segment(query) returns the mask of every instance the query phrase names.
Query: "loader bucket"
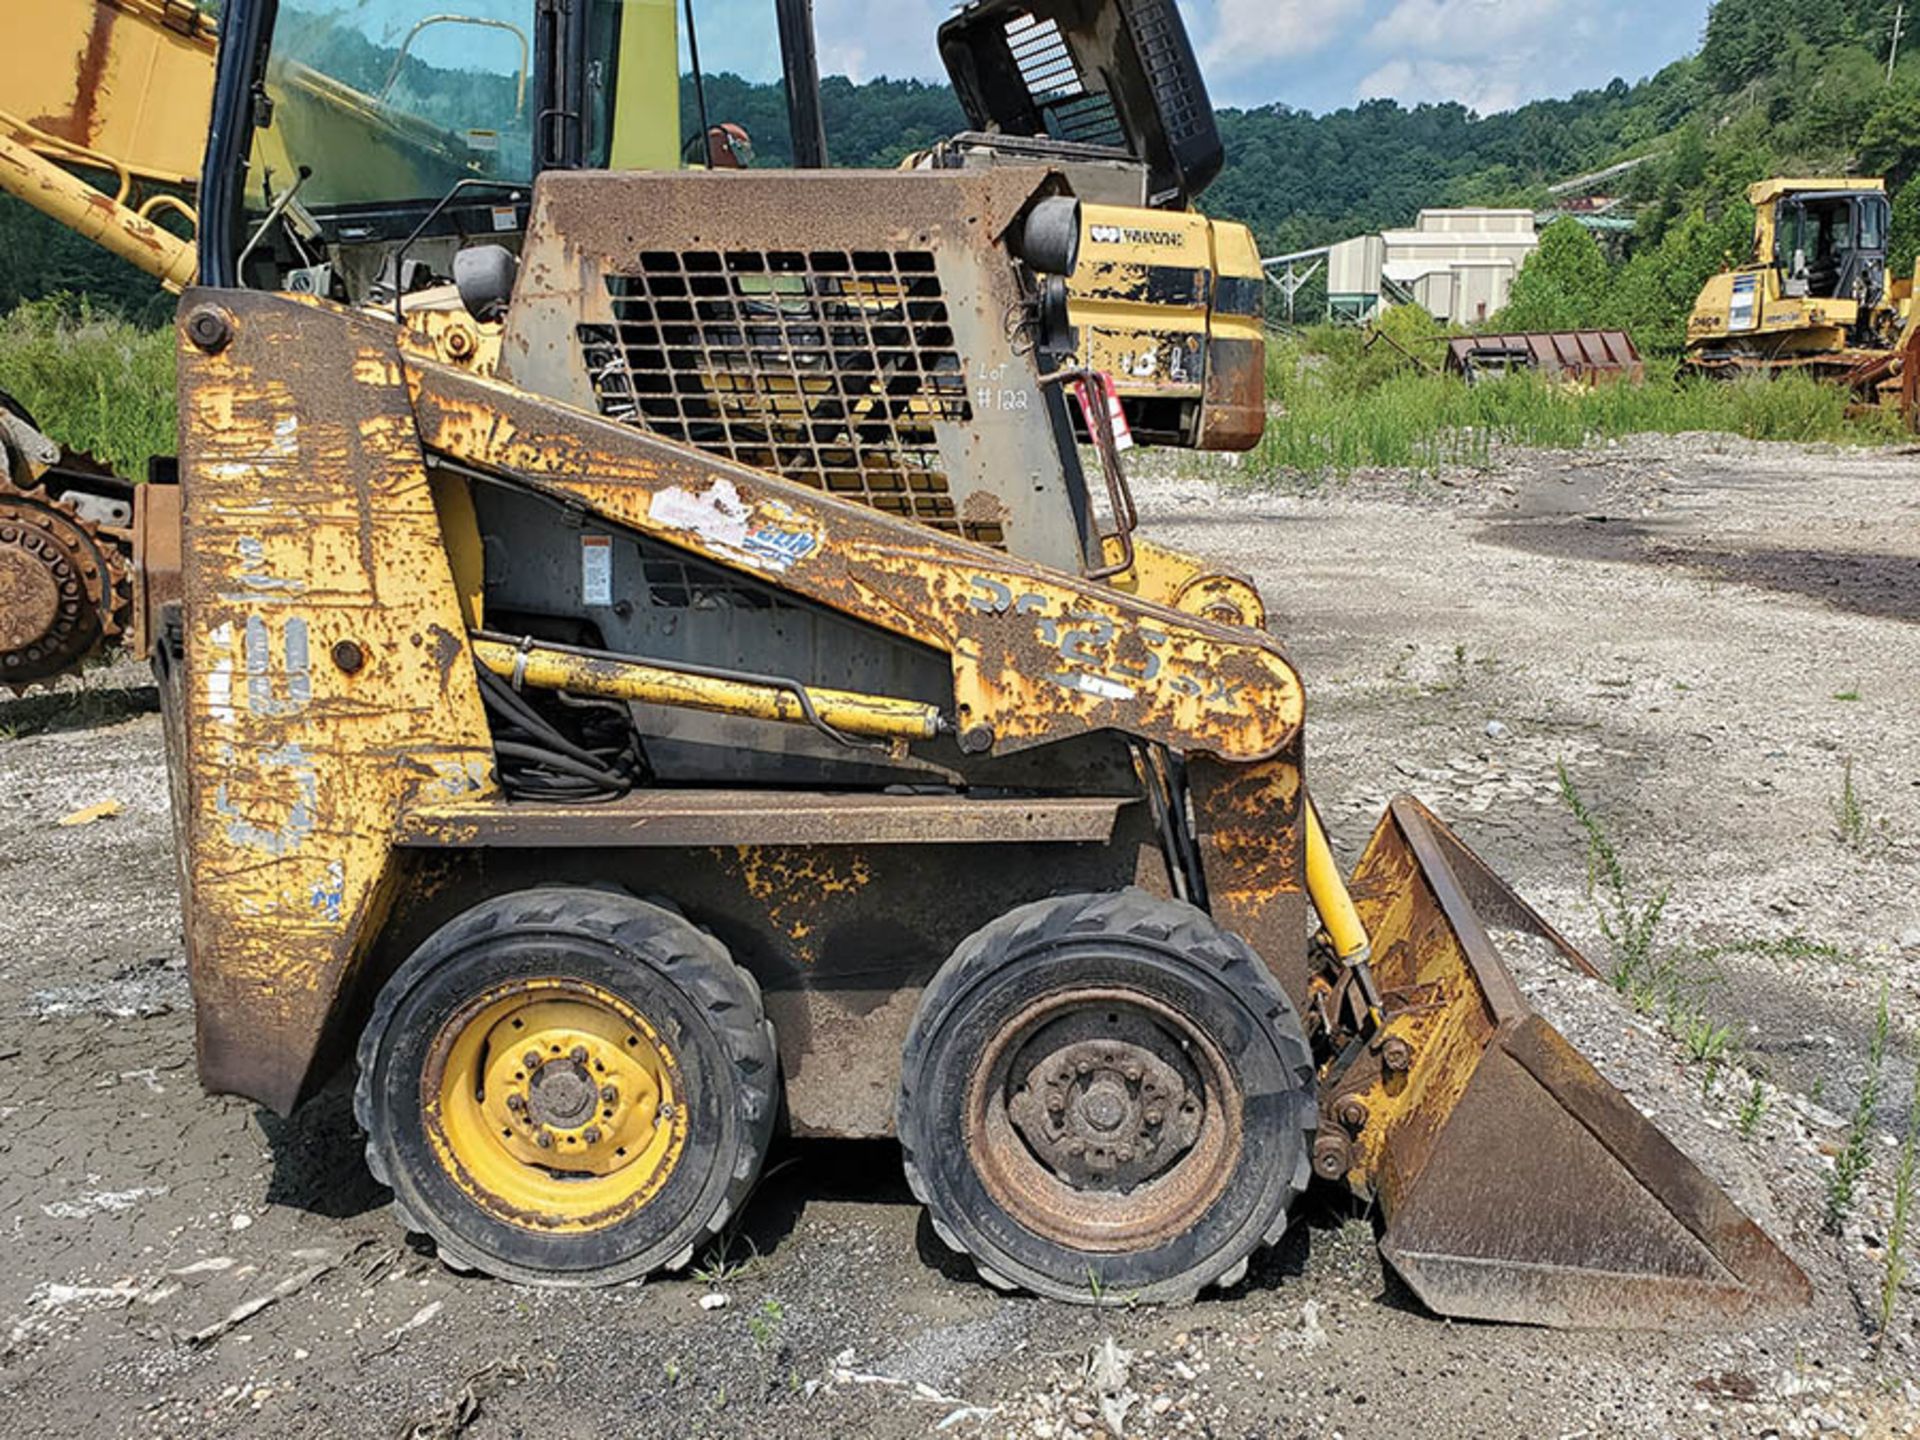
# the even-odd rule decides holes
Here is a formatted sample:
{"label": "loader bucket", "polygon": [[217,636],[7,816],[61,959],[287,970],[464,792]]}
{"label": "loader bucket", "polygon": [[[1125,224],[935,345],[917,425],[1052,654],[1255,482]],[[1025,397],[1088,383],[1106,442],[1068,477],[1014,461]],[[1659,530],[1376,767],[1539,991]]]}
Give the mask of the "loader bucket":
{"label": "loader bucket", "polygon": [[1334,1087],[1333,1114],[1344,1096],[1361,1096],[1367,1118],[1355,1139],[1353,1177],[1377,1198],[1384,1223],[1383,1256],[1427,1306],[1445,1316],[1568,1327],[1668,1329],[1745,1325],[1809,1303],[1811,1287],[1797,1266],[1527,1003],[1489,935],[1489,926],[1539,937],[1575,969],[1594,974],[1586,961],[1418,801],[1395,799],[1355,870],[1351,891],[1372,938],[1374,972],[1388,1021],[1371,1068],[1359,1065]]}

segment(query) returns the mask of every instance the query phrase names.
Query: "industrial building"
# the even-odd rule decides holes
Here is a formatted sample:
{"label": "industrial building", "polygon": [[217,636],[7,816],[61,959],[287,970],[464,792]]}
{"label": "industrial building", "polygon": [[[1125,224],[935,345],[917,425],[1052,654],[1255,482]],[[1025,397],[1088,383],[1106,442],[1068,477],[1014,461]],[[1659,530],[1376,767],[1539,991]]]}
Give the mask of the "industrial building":
{"label": "industrial building", "polygon": [[1538,245],[1534,212],[1526,209],[1423,209],[1412,228],[1353,238],[1330,248],[1327,258],[1329,314],[1336,319],[1367,320],[1387,303],[1416,303],[1438,319],[1456,323],[1479,323],[1506,305],[1514,278]]}

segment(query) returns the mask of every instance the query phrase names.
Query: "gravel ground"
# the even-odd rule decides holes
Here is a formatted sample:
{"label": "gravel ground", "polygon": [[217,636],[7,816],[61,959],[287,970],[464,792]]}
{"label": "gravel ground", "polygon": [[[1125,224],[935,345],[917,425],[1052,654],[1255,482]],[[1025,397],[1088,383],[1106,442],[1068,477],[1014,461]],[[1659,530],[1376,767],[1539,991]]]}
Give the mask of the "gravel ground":
{"label": "gravel ground", "polygon": [[[1372,475],[1301,493],[1245,489],[1231,464],[1140,467],[1140,506],[1156,537],[1255,576],[1310,686],[1313,788],[1349,858],[1393,791],[1418,792],[1604,967],[1610,956],[1586,888],[1585,840],[1557,792],[1561,764],[1620,851],[1636,905],[1666,892],[1657,948],[1685,967],[1688,1003],[1727,1029],[1728,1053],[1716,1069],[1691,1060],[1666,1021],[1516,945],[1509,952],[1536,1004],[1791,1252],[1815,1281],[1815,1307],[1790,1323],[1742,1336],[1579,1335],[1436,1321],[1381,1270],[1369,1224],[1317,1207],[1233,1294],[1178,1309],[1092,1312],[994,1293],[948,1259],[907,1197],[891,1147],[812,1144],[779,1151],[732,1248],[695,1275],[592,1293],[531,1292],[449,1273],[398,1234],[363,1167],[344,1092],[328,1091],[290,1122],[197,1090],[157,720],[137,669],[104,671],[79,695],[0,703],[0,999],[0,1414],[25,1434],[822,1436],[1721,1436],[1920,1433],[1920,1287],[1910,1281],[1880,1358],[1872,1354],[1897,1135],[1910,1091],[1909,1066],[1891,1062],[1871,1138],[1874,1165],[1840,1237],[1822,1231],[1826,1181],[1863,1079],[1876,998],[1885,985],[1901,1046],[1920,1008],[1920,503],[1913,455],[1792,449],[1682,436],[1575,455],[1515,454],[1487,476]],[[54,822],[108,799],[119,812],[80,826]],[[1849,773],[1859,823],[1838,818]]]}

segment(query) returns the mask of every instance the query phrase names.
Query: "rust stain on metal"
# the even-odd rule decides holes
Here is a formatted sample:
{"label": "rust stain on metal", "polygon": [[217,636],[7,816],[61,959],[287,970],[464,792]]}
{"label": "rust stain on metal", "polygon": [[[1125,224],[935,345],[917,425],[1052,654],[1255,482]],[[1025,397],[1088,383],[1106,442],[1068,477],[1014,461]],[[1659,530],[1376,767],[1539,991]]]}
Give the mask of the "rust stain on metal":
{"label": "rust stain on metal", "polygon": [[791,848],[736,845],[727,864],[739,874],[747,894],[759,903],[772,928],[786,937],[795,958],[805,965],[817,959],[818,947],[813,938],[817,929],[826,924],[837,910],[845,910],[873,880],[872,862],[856,847]]}
{"label": "rust stain on metal", "polygon": [[74,93],[71,105],[64,114],[49,114],[36,117],[31,122],[38,128],[76,145],[91,147],[97,138],[99,106],[105,97],[105,78],[116,24],[120,17],[114,5],[96,0],[86,35],[74,61]]}
{"label": "rust stain on metal", "polygon": [[[968,1090],[961,1134],[981,1183],[999,1206],[1025,1227],[1057,1243],[1094,1254],[1147,1250],[1188,1232],[1226,1189],[1244,1144],[1244,1098],[1231,1068],[1209,1037],[1177,1012],[1139,991],[1103,988],[1075,990],[1041,1000],[1003,1024],[987,1043]],[[1119,1129],[1137,1137],[1140,1148],[1103,1157],[1063,1137],[1055,1164],[1043,1164],[1023,1134],[1019,1094],[1045,1094],[1050,1080],[1069,1124],[1080,1105],[1104,1103],[1122,1118]],[[1061,1167],[1084,1176],[1140,1171],[1152,1178],[1152,1185],[1068,1184],[1058,1174]],[[1087,1019],[1111,1014],[1127,1024],[1090,1031]],[[1190,1074],[1173,1074],[1162,1057],[1178,1052]],[[1189,1128],[1177,1137],[1173,1127],[1183,1112]]]}
{"label": "rust stain on metal", "polygon": [[[192,903],[185,914],[204,1083],[286,1109],[302,1094],[332,1013],[392,899],[394,825],[412,798],[490,790],[492,748],[471,667],[452,665],[424,637],[465,631],[404,389],[396,366],[366,366],[367,355],[392,348],[391,326],[264,295],[228,292],[218,299],[232,317],[233,342],[215,356],[183,343],[180,354],[185,495],[182,541],[186,676],[182,699]],[[350,641],[381,661],[350,673],[327,658],[338,641]],[[434,716],[431,735],[419,731],[423,706]]]}
{"label": "rust stain on metal", "polygon": [[1276,754],[1297,735],[1302,707],[1300,683],[1279,644],[1267,635],[1229,627],[1123,595],[612,422],[592,420],[553,402],[421,360],[408,367],[421,433],[429,448],[451,459],[587,507],[602,518],[654,535],[950,654],[960,729],[988,729],[1000,750],[1049,743],[1083,731],[1116,728],[1243,762]]}
{"label": "rust stain on metal", "polygon": [[1645,379],[1644,363],[1631,337],[1620,329],[1455,336],[1448,340],[1444,365],[1448,372],[1470,379],[1522,369],[1534,371],[1550,379],[1589,383],[1613,379],[1637,384]]}

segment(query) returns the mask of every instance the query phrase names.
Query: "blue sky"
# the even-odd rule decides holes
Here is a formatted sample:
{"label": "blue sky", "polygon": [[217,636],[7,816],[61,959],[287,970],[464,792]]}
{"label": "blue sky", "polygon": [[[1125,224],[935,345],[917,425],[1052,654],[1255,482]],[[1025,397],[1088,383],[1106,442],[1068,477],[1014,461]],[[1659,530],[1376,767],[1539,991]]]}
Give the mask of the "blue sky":
{"label": "blue sky", "polygon": [[[1405,101],[1459,100],[1485,113],[1605,83],[1616,75],[1636,80],[1697,47],[1709,0],[1361,0],[1181,0],[1218,104],[1252,106],[1275,100],[1321,112],[1380,95]],[[815,0],[824,72],[866,80],[880,76],[940,78],[933,30],[954,7],[943,0]],[[770,0],[696,0],[703,64],[762,80],[778,73]]]}

